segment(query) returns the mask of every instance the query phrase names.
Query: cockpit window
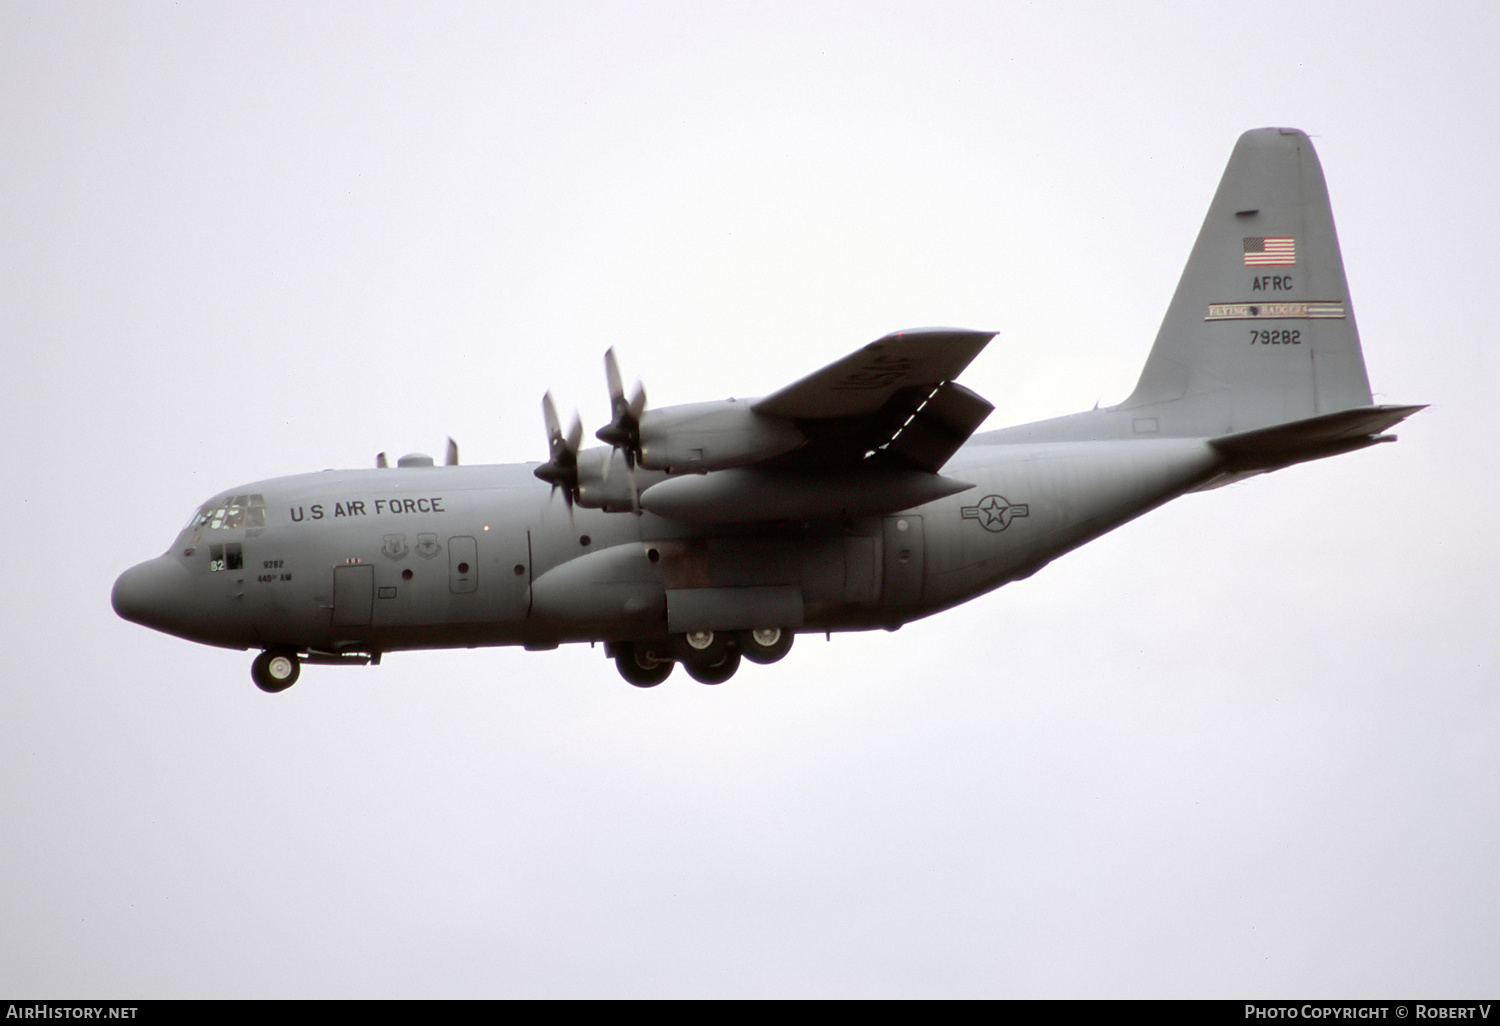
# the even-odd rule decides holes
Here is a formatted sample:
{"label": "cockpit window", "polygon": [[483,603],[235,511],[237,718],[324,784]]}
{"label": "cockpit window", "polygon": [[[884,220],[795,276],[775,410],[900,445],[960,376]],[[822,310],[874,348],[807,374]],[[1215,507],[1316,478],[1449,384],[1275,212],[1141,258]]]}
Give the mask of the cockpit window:
{"label": "cockpit window", "polygon": [[263,496],[257,493],[228,497],[216,504],[206,505],[199,510],[191,526],[202,530],[262,528],[266,526],[266,509]]}
{"label": "cockpit window", "polygon": [[211,572],[216,572],[230,570],[239,570],[243,568],[243,555],[242,546],[238,543],[228,543],[222,545],[216,544],[210,545],[210,557],[209,568]]}

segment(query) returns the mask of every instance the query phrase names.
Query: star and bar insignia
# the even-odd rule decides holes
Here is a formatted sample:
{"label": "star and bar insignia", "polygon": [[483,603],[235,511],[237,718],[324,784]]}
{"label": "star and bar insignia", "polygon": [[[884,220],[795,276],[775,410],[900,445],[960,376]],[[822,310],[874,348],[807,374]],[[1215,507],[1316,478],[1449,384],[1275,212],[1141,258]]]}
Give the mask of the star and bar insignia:
{"label": "star and bar insignia", "polygon": [[1012,504],[1005,497],[991,494],[981,499],[976,505],[961,507],[962,519],[976,519],[987,531],[998,532],[1005,530],[1015,517],[1029,517],[1029,509],[1027,504]]}

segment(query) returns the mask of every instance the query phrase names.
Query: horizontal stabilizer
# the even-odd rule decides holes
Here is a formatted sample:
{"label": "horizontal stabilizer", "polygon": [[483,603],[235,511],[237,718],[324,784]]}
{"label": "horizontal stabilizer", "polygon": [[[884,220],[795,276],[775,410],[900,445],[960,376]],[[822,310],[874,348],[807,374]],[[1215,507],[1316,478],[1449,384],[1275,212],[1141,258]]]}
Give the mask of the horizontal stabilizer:
{"label": "horizontal stabilizer", "polygon": [[1352,451],[1392,439],[1382,433],[1425,407],[1421,405],[1361,407],[1213,439],[1210,444],[1232,460],[1226,472],[1237,475],[1278,469],[1298,463]]}
{"label": "horizontal stabilizer", "polygon": [[924,385],[934,387],[959,375],[996,333],[952,328],[923,328],[892,333],[783,389],[754,402],[753,409],[763,415],[797,419],[826,419],[864,416],[878,412],[898,390]]}

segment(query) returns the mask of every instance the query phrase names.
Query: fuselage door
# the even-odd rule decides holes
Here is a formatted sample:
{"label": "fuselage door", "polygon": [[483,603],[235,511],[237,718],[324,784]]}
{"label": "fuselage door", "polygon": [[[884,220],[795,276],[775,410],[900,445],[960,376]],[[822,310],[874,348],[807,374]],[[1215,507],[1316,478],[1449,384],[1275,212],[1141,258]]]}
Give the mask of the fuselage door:
{"label": "fuselage door", "polygon": [[477,591],[478,575],[477,544],[475,538],[470,536],[450,537],[448,545],[450,568],[450,592],[457,594],[471,593]]}
{"label": "fuselage door", "polygon": [[373,602],[374,570],[373,565],[352,565],[334,567],[334,591],[333,626],[368,626],[371,622]]}
{"label": "fuselage door", "polygon": [[904,607],[918,604],[921,598],[924,573],[924,550],[923,517],[909,514],[885,516],[883,523],[883,567],[881,603],[888,607]]}

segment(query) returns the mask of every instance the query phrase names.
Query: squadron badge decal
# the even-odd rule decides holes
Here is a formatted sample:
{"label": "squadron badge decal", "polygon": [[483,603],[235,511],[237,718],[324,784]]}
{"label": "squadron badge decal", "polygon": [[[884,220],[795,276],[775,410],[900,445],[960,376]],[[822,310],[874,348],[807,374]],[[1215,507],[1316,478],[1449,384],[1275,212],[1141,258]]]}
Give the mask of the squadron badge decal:
{"label": "squadron badge decal", "polygon": [[978,519],[982,527],[991,532],[999,532],[1005,530],[1015,517],[1029,517],[1029,507],[1025,504],[1011,504],[1005,497],[991,494],[981,499],[977,505],[961,507],[962,519]]}
{"label": "squadron badge decal", "polygon": [[405,556],[409,552],[404,535],[398,534],[389,534],[384,536],[384,544],[381,551],[384,556],[392,560],[397,560]]}

